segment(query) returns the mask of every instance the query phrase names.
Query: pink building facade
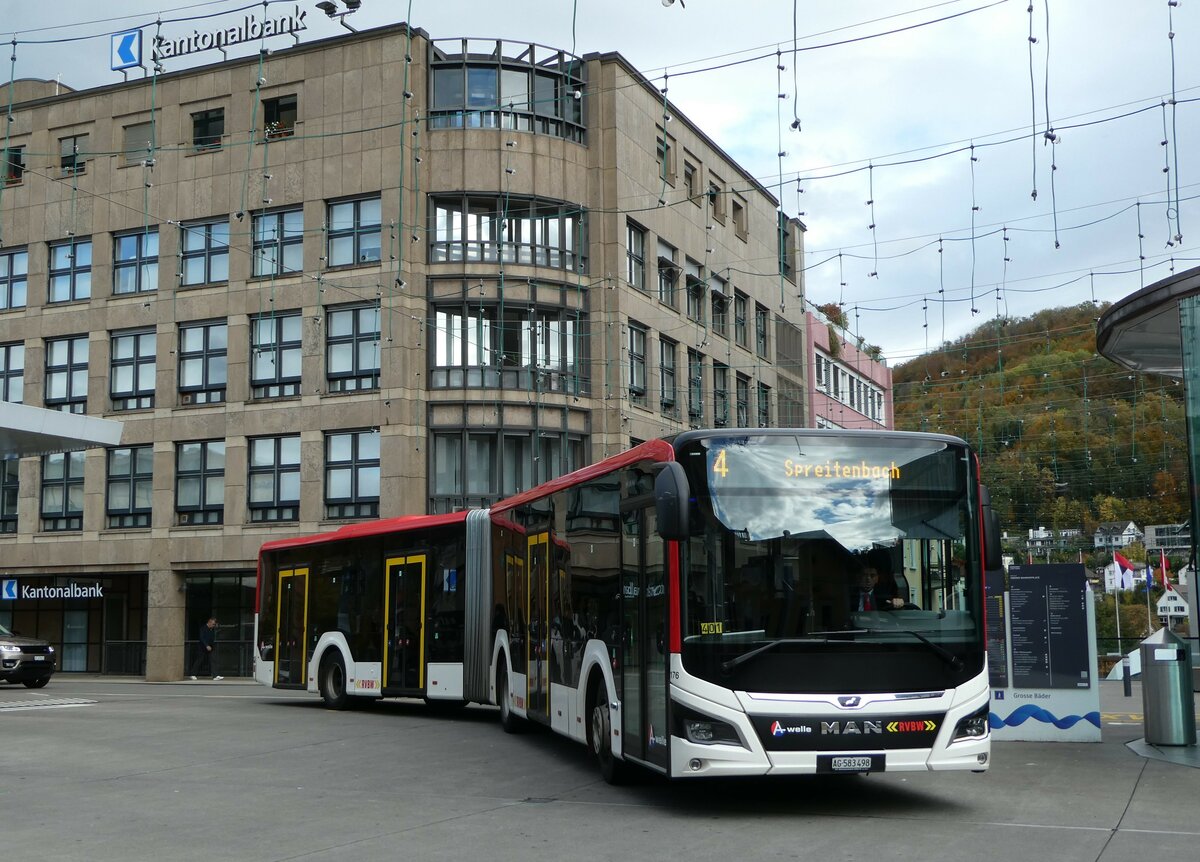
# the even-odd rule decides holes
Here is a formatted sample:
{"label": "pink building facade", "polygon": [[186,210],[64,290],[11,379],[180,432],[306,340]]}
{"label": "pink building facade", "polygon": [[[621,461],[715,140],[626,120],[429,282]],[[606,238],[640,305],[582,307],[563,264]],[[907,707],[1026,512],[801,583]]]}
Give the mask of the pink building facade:
{"label": "pink building facade", "polygon": [[821,312],[810,308],[806,315],[809,374],[809,412],[814,428],[875,429],[894,428],[892,370],[880,359],[876,359],[858,348],[854,339],[842,331],[834,328]]}

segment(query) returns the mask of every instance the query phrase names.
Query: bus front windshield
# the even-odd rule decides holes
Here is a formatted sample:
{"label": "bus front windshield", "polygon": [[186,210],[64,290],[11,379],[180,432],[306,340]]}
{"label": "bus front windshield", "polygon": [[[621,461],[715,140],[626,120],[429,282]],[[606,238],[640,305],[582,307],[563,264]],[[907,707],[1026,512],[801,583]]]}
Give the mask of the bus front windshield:
{"label": "bus front windshield", "polygon": [[680,454],[693,488],[692,536],[684,550],[681,609],[684,665],[692,674],[735,689],[779,692],[928,690],[956,686],[982,670],[982,606],[977,504],[967,446],[940,438],[793,432],[704,438],[685,443]]}

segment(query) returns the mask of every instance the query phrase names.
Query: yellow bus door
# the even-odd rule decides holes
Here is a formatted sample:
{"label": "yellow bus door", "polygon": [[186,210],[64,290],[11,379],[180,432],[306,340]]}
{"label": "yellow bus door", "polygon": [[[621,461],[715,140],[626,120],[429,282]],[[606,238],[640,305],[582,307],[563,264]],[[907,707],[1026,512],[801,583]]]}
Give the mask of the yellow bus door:
{"label": "yellow bus door", "polygon": [[274,683],[281,686],[306,686],[307,651],[308,568],[280,570],[278,574],[275,644]]}
{"label": "yellow bus door", "polygon": [[426,554],[389,558],[386,562],[384,672],[384,688],[424,689],[425,625],[425,594]]}

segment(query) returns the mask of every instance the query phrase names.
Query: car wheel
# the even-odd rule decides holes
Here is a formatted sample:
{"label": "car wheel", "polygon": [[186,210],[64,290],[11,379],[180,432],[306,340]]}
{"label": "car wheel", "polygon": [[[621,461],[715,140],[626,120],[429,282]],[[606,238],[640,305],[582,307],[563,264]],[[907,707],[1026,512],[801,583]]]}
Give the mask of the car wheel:
{"label": "car wheel", "polygon": [[24,686],[31,689],[39,689],[45,687],[51,679],[48,676],[37,679],[24,681]]}
{"label": "car wheel", "polygon": [[331,655],[326,657],[321,663],[319,689],[326,708],[334,710],[342,710],[347,707],[349,698],[347,691],[345,666],[340,655],[335,649]]}

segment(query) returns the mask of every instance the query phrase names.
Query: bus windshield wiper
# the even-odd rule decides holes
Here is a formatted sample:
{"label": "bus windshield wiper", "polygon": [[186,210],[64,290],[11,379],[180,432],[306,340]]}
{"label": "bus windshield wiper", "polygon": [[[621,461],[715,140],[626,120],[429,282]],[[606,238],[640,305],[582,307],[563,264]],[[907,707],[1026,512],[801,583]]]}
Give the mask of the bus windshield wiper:
{"label": "bus windshield wiper", "polygon": [[818,632],[825,637],[783,638],[770,641],[754,649],[723,662],[721,666],[721,671],[727,673],[741,664],[754,658],[763,653],[773,649],[780,644],[815,643],[829,643],[838,641],[831,641],[828,635],[833,634],[848,634],[844,632]]}
{"label": "bus windshield wiper", "polygon": [[955,671],[962,670],[964,664],[961,658],[928,638],[916,630],[896,629],[865,629],[863,633],[872,634],[885,634],[896,633],[910,635],[921,642],[942,659]]}

